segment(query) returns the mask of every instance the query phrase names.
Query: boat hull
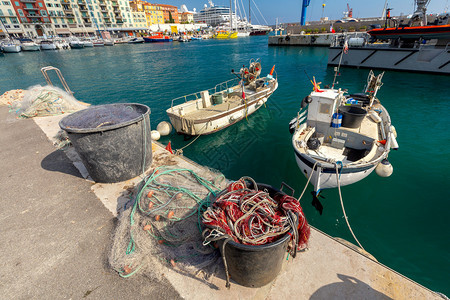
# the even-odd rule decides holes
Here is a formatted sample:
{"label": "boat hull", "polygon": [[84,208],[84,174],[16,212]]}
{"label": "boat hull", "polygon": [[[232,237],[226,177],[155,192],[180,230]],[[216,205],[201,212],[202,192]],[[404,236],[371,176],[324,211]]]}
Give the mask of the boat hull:
{"label": "boat hull", "polygon": [[41,44],[41,46],[40,46],[42,50],[55,50],[57,49],[56,46],[57,45],[51,44]]}
{"label": "boat hull", "polygon": [[21,47],[17,45],[4,45],[2,46],[3,52],[8,53],[19,53],[21,51]]}
{"label": "boat hull", "polygon": [[[314,192],[319,192],[320,190],[338,187],[336,168],[330,167],[316,167],[309,182],[314,186]],[[378,163],[382,159],[378,159],[377,161],[364,166],[346,167],[340,171],[340,178],[339,180],[340,186],[346,186],[357,182],[365,178],[372,173]],[[298,166],[307,179],[310,177],[314,164],[307,155],[300,153],[295,149],[295,158]]]}
{"label": "boat hull", "polygon": [[250,32],[250,36],[257,36],[266,35],[270,32],[269,31],[261,30],[257,31],[259,30]]}
{"label": "boat hull", "polygon": [[71,42],[69,43],[70,47],[70,48],[75,49],[80,49],[84,48],[84,43],[78,42]]}
{"label": "boat hull", "polygon": [[430,73],[450,74],[450,52],[443,48],[439,48],[425,45],[418,48],[393,48],[386,46],[369,45],[364,47],[349,47],[348,53],[342,55],[342,61],[341,61],[342,47],[330,47],[328,57],[328,65],[334,66],[338,66],[340,61],[342,67],[370,68],[371,69],[384,69]]}
{"label": "boat hull", "polygon": [[374,37],[381,40],[396,39],[400,38],[401,39],[450,39],[450,25],[437,25],[435,26],[421,26],[407,27],[383,28],[379,28],[368,31],[368,35],[369,34]]}
{"label": "boat hull", "polygon": [[144,41],[147,43],[164,42],[170,42],[174,40],[171,38],[166,38],[168,39],[162,38],[148,38],[144,37]]}
{"label": "boat hull", "polygon": [[40,49],[39,45],[35,44],[33,44],[27,45],[23,44],[21,45],[22,51],[39,51]]}
{"label": "boat hull", "polygon": [[85,47],[94,47],[94,46],[93,42],[87,41],[83,41],[84,48]]}

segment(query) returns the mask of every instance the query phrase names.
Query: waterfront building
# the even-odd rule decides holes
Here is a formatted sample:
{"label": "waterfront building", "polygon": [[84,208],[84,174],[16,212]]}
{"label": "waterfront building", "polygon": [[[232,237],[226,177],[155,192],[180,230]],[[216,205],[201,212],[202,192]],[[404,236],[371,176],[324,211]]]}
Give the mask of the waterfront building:
{"label": "waterfront building", "polygon": [[[0,0],[0,38],[5,38],[8,34],[14,36],[19,36],[23,31],[23,27],[21,26],[14,7],[10,0]],[[27,12],[21,9],[23,16]]]}
{"label": "waterfront building", "polygon": [[130,7],[129,1],[125,0],[0,0],[0,37],[4,37],[7,33],[14,37],[37,37],[68,36],[72,35],[79,36],[88,35],[93,36],[95,32],[108,31],[114,35],[120,36],[125,34],[132,35],[138,32],[145,32],[148,28],[145,19],[145,14],[133,14]]}
{"label": "waterfront building", "polygon": [[171,22],[170,18],[172,17],[173,21],[173,23],[179,23],[178,8],[175,6],[163,4],[155,4],[159,6],[160,6],[163,12],[164,20],[165,23],[169,23]]}
{"label": "waterfront building", "polygon": [[188,12],[184,12],[180,14],[178,15],[180,15],[180,19],[181,23],[194,23],[194,19],[193,15],[195,14]]}

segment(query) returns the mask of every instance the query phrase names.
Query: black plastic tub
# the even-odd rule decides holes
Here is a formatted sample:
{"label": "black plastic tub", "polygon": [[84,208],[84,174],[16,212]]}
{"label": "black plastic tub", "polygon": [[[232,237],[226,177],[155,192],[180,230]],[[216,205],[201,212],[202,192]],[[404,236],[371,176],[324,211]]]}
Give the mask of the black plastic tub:
{"label": "black plastic tub", "polygon": [[[225,256],[230,277],[233,280],[237,283],[244,286],[254,288],[265,286],[271,282],[276,278],[280,271],[287,252],[288,244],[291,238],[290,234],[286,234],[275,242],[263,245],[246,245],[230,241],[225,245]],[[277,193],[283,193],[269,185],[261,184],[258,183],[258,190],[264,190],[268,192],[272,198]],[[219,242],[220,248],[222,252],[222,242]],[[292,234],[292,230],[289,232]]]}
{"label": "black plastic tub", "polygon": [[361,108],[362,107],[352,106],[341,106],[338,108],[338,112],[343,115],[342,116],[342,127],[353,128],[358,128],[366,115],[367,115],[367,111]]}
{"label": "black plastic tub", "polygon": [[59,122],[59,126],[67,132],[72,143],[81,158],[91,177],[95,182],[108,183],[118,182],[130,179],[137,176],[149,167],[152,161],[152,147],[150,121],[150,108],[146,105],[130,103],[120,103],[95,106],[90,107],[67,116]]}

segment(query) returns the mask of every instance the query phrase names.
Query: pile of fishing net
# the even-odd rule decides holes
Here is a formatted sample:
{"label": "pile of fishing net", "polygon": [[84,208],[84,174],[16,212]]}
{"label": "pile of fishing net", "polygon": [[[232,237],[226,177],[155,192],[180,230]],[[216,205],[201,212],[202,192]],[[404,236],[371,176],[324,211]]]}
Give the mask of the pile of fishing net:
{"label": "pile of fishing net", "polygon": [[205,278],[214,273],[217,266],[216,262],[220,257],[213,247],[204,247],[199,220],[199,207],[226,187],[227,183],[223,175],[215,171],[205,168],[196,171],[165,166],[156,169],[140,183],[136,190],[129,208],[123,211],[119,217],[119,222],[113,237],[113,243],[109,258],[110,265],[123,277],[128,277],[139,271],[149,276],[158,276],[166,266],[195,275],[201,273]]}
{"label": "pile of fishing net", "polygon": [[7,91],[0,96],[0,105],[12,105],[10,104],[16,101],[22,101],[22,100],[24,96],[24,90],[20,89],[16,89],[18,90],[13,90]]}
{"label": "pile of fishing net", "polygon": [[74,112],[88,107],[88,104],[78,101],[71,95],[59,88],[47,85],[43,87],[38,85],[28,88],[23,95],[23,99],[18,99],[10,102],[9,105],[10,111],[16,114],[18,118],[26,118],[51,116]]}
{"label": "pile of fishing net", "polygon": [[295,257],[296,250],[304,249],[307,245],[310,234],[310,228],[301,208],[299,201],[295,198],[280,192],[275,193],[272,198],[268,191],[262,190],[258,190],[258,186],[252,178],[248,177],[242,177],[241,179],[230,184],[217,198],[212,205],[203,212],[203,223],[207,228],[204,233],[206,242],[216,241],[222,239],[226,239],[230,238],[238,243],[248,245],[262,245],[274,242],[287,234],[291,235],[291,239],[293,243],[291,250]]}

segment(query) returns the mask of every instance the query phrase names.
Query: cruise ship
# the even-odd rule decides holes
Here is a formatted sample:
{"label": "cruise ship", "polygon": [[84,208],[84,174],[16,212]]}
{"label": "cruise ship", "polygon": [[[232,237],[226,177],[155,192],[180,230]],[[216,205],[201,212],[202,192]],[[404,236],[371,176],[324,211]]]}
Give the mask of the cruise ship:
{"label": "cruise ship", "polygon": [[[205,5],[204,9],[199,12],[194,14],[194,23],[202,23],[206,24],[210,26],[216,26],[230,21],[230,8],[223,6],[217,6],[210,0],[208,1],[210,6]],[[233,22],[236,22],[233,20],[237,20],[236,14],[233,12],[232,14]]]}

